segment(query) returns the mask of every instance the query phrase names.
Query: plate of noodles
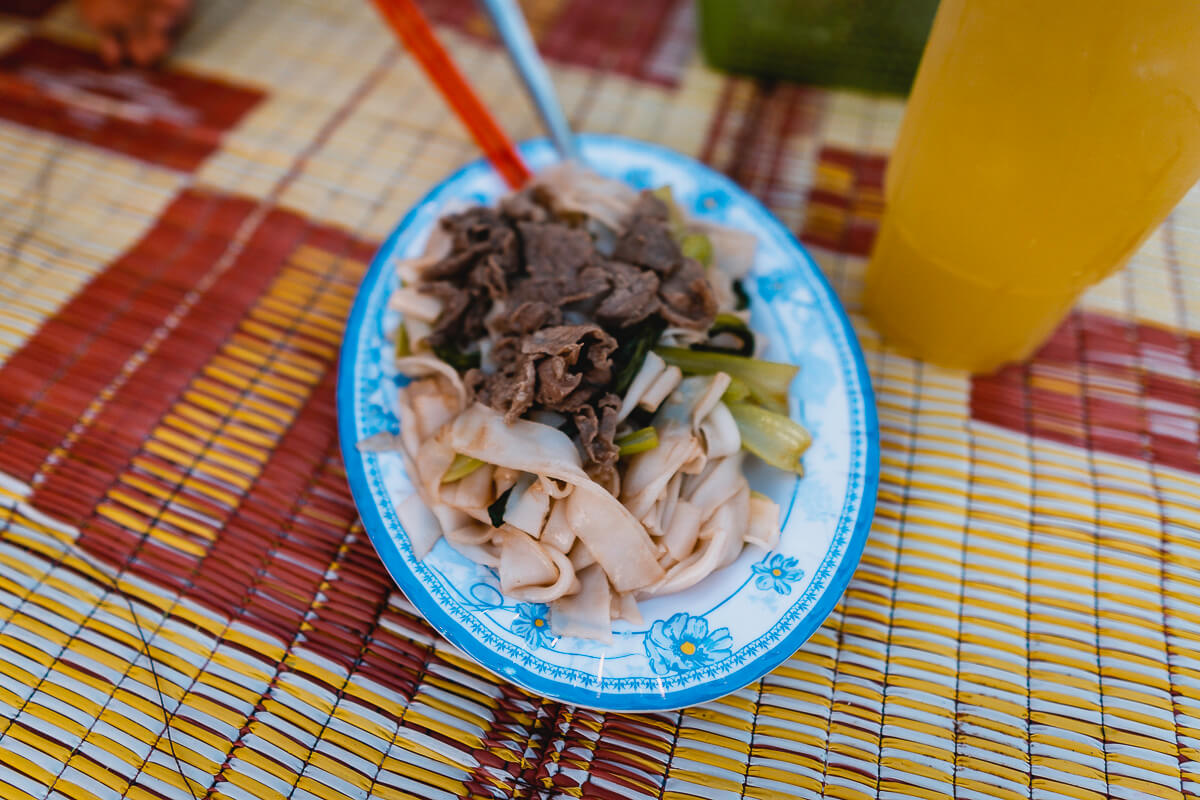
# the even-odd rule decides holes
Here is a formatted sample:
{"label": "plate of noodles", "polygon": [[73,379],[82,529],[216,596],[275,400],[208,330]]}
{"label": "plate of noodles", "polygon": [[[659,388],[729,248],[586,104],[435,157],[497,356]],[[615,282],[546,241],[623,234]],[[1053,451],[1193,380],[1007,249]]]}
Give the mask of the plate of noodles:
{"label": "plate of noodles", "polygon": [[415,607],[447,640],[489,670],[537,694],[562,702],[613,711],[669,710],[714,699],[753,682],[791,656],[831,612],[857,565],[873,514],[878,468],[878,430],[869,378],[850,322],[820,271],[783,225],[728,178],[668,149],[617,137],[581,135],[584,165],[558,163],[548,141],[530,141],[520,148],[537,176],[515,194],[484,161],[471,163],[438,185],[406,216],[375,257],[352,309],[338,369],[339,431],[349,482],[365,528],[388,571]]}

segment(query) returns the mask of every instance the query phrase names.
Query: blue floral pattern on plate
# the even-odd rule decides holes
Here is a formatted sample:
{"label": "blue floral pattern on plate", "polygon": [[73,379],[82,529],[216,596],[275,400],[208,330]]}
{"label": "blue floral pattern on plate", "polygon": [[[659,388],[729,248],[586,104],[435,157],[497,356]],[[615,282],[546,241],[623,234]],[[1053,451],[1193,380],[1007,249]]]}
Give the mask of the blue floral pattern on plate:
{"label": "blue floral pattern on plate", "polygon": [[521,603],[517,608],[516,614],[511,622],[509,630],[523,639],[532,650],[544,646],[550,635],[549,616],[549,607],[544,604]]}
{"label": "blue floral pattern on plate", "polygon": [[805,574],[798,566],[799,562],[797,558],[776,553],[769,556],[761,562],[752,566],[752,571],[755,575],[755,587],[762,591],[772,590],[781,595],[791,594],[793,584],[801,580]]}
{"label": "blue floral pattern on plate", "polygon": [[664,675],[674,672],[683,672],[725,660],[731,656],[732,638],[727,628],[721,628],[710,633],[706,618],[691,616],[684,612],[679,612],[666,621],[660,620],[654,622],[644,640],[644,649],[651,668],[656,675]]}
{"label": "blue floral pattern on plate", "polygon": [[[603,173],[652,186],[670,184],[677,202],[695,216],[753,232],[759,244],[755,265],[744,284],[750,296],[752,325],[767,343],[767,358],[799,364],[802,372],[790,391],[791,412],[811,429],[815,441],[805,457],[804,480],[756,464],[748,469],[751,486],[781,504],[782,536],[770,556],[749,549],[734,562],[684,592],[639,603],[649,627],[617,623],[611,643],[549,635],[545,608],[504,599],[495,572],[475,564],[441,541],[424,560],[416,559],[398,515],[397,504],[413,491],[398,453],[359,453],[355,443],[382,430],[396,432],[402,425],[395,402],[395,376],[387,334],[398,321],[386,302],[395,285],[394,260],[420,253],[428,234],[447,205],[496,199],[505,189],[499,178],[484,162],[471,163],[441,183],[408,214],[376,256],[354,303],[339,363],[338,398],[339,432],[348,479],[365,527],[388,570],[415,607],[449,641],[484,666],[531,691],[561,701],[605,710],[648,711],[676,708],[716,698],[756,680],[793,653],[819,625],[841,595],[859,558],[872,515],[878,468],[878,432],[869,380],[850,323],[817,267],[778,221],[731,181],[688,158],[656,146],[610,136],[580,136],[585,161]],[[540,140],[523,144],[522,151],[535,170],[554,161],[553,147]]]}

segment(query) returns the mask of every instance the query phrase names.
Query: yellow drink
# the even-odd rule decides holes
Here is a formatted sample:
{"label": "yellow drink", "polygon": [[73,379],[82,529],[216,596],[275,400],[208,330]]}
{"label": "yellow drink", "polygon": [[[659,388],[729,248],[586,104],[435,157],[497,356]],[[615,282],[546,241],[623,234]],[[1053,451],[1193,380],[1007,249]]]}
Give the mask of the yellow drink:
{"label": "yellow drink", "polygon": [[865,305],[878,330],[904,349],[943,364],[982,372],[1029,355],[1059,322],[1081,291],[1121,265],[1200,177],[1200,4],[1193,0],[942,0],[914,86],[886,182],[886,210],[866,279]]}

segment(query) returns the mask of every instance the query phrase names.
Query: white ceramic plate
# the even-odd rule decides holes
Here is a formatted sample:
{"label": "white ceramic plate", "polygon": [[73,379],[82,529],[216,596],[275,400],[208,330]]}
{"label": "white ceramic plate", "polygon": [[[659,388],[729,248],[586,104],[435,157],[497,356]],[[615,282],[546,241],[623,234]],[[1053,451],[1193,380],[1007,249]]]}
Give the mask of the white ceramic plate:
{"label": "white ceramic plate", "polygon": [[[799,479],[755,462],[749,469],[751,485],[780,503],[783,523],[779,546],[769,554],[748,547],[738,560],[685,592],[641,602],[645,626],[617,623],[612,644],[551,635],[544,606],[516,602],[501,596],[495,572],[471,562],[442,541],[423,561],[415,559],[395,508],[413,489],[397,453],[359,453],[354,444],[376,433],[399,430],[395,392],[399,383],[385,331],[395,324],[386,302],[395,285],[394,261],[418,254],[446,205],[491,203],[506,191],[500,179],[485,162],[473,162],[441,183],[407,215],[377,254],[356,298],[341,354],[338,387],[339,430],[350,485],[365,527],[386,567],[411,602],[441,634],[484,667],[533,692],[560,701],[604,710],[643,711],[672,709],[714,699],[753,682],[793,654],[822,622],[843,592],[857,564],[873,514],[878,468],[878,430],[870,383],[856,339],[840,303],[807,253],[763,206],[728,179],[693,160],[657,146],[612,136],[582,135],[580,141],[588,165],[638,188],[670,185],[679,204],[691,215],[751,231],[760,242],[755,265],[744,285],[751,298],[752,328],[769,339],[766,357],[802,366],[790,393],[791,414],[812,432],[814,442],[804,459],[805,477]],[[554,161],[551,145],[540,139],[521,147],[534,170]]]}

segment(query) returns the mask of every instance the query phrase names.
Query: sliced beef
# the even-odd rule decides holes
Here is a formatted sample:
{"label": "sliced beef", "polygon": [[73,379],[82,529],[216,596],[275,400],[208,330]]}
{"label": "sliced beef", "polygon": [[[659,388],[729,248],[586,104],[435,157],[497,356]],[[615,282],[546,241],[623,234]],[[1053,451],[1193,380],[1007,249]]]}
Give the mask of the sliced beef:
{"label": "sliced beef", "polygon": [[499,207],[501,214],[513,221],[522,221],[540,223],[549,220],[549,213],[545,207],[537,202],[529,190],[525,190],[508,196],[500,200]]}
{"label": "sliced beef", "polygon": [[615,259],[651,269],[660,274],[670,273],[682,260],[683,255],[667,223],[668,214],[665,205],[651,194],[643,192],[634,207],[628,226],[618,239],[614,253]]}
{"label": "sliced beef", "polygon": [[660,285],[658,295],[661,301],[660,313],[672,325],[700,330],[708,330],[716,315],[717,303],[703,267],[699,262],[689,258],[684,260]]}
{"label": "sliced beef", "polygon": [[537,385],[536,365],[533,359],[523,358],[509,363],[506,368],[490,374],[478,369],[469,370],[464,376],[464,383],[470,395],[476,400],[504,413],[506,422],[515,422],[533,406],[536,395]]}
{"label": "sliced beef", "polygon": [[470,270],[478,259],[486,255],[494,255],[504,270],[511,273],[520,268],[520,255],[516,233],[509,221],[492,209],[480,207],[442,218],[441,226],[451,240],[451,253],[427,269],[424,276],[429,281],[459,276]]}
{"label": "sliced beef", "polygon": [[521,265],[517,235],[509,223],[495,211],[484,207],[443,218],[441,225],[452,241],[451,252],[424,270],[421,291],[439,298],[443,305],[443,311],[435,322],[430,344],[464,347],[485,334],[483,323],[494,302],[507,296],[510,284]]}
{"label": "sliced beef", "polygon": [[452,345],[463,349],[485,334],[484,320],[489,305],[486,296],[470,288],[461,288],[451,281],[438,281],[422,285],[421,291],[438,298],[442,303],[442,310],[434,324],[429,343],[435,346]]}
{"label": "sliced beef", "polygon": [[615,466],[619,456],[619,450],[614,440],[621,401],[617,395],[609,393],[602,396],[594,404],[581,407],[573,416],[585,458],[585,468],[591,477],[606,486],[612,486],[616,477]]}
{"label": "sliced beef", "polygon": [[604,385],[612,379],[612,353],[617,349],[617,341],[596,324],[578,325],[563,325],[542,329],[526,337],[522,343],[522,353],[535,356],[562,356],[589,384]]}
{"label": "sliced beef", "polygon": [[538,404],[547,409],[553,409],[578,388],[583,379],[582,374],[570,372],[567,360],[562,356],[550,356],[537,363],[537,388],[535,398]]}
{"label": "sliced beef", "polygon": [[611,491],[617,491],[619,450],[614,441],[620,397],[613,393],[615,362],[633,364],[633,354],[619,352],[616,334],[629,348],[636,340],[643,351],[668,324],[706,331],[715,316],[716,300],[700,263],[684,257],[674,237],[667,207],[649,192],[640,195],[619,235],[601,226],[605,246],[598,247],[595,221],[553,216],[535,193],[523,192],[502,200],[499,210],[479,208],[448,217],[442,224],[445,237],[452,243],[449,253],[426,270],[420,290],[438,298],[443,308],[430,336],[431,344],[468,351],[486,335],[484,369],[467,369],[463,378],[471,397],[502,412],[510,423],[538,409],[565,415],[578,438],[588,474]]}
{"label": "sliced beef", "polygon": [[550,325],[557,325],[561,320],[561,311],[558,306],[540,299],[522,300],[513,297],[507,306],[490,317],[486,326],[493,336],[520,335],[528,334]]}
{"label": "sliced beef", "polygon": [[665,224],[669,223],[670,215],[667,205],[651,191],[641,190],[631,210],[631,218],[651,220]]}
{"label": "sliced beef", "polygon": [[658,290],[660,281],[655,273],[620,261],[606,262],[607,276],[611,284],[611,291],[596,308],[595,315],[599,322],[611,328],[620,329],[637,323],[659,310]]}
{"label": "sliced beef", "polygon": [[612,372],[612,356],[617,341],[596,324],[551,326],[518,336],[512,335],[500,338],[493,347],[492,354],[495,370],[491,375],[473,370],[465,380],[475,398],[504,413],[508,419],[515,419],[535,405],[544,410],[574,413],[587,406],[600,387],[609,384]]}
{"label": "sliced beef", "polygon": [[593,260],[594,247],[591,237],[582,229],[571,228],[559,223],[534,223],[522,222],[517,224],[521,237],[526,269],[532,278],[552,280],[562,277],[574,278],[580,270]]}

